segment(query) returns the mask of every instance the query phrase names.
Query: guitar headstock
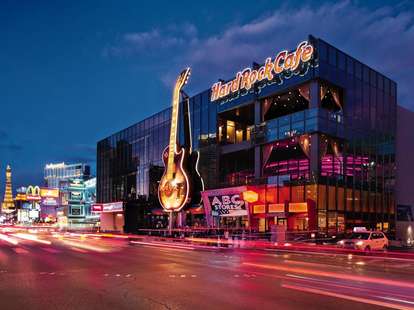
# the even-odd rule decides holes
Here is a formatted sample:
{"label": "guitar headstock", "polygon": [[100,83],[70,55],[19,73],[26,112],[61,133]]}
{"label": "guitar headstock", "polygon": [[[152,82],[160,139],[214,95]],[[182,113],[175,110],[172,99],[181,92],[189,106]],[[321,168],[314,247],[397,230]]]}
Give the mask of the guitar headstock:
{"label": "guitar headstock", "polygon": [[176,92],[179,92],[185,84],[187,84],[189,77],[191,74],[191,68],[188,67],[182,71],[177,78],[175,86],[175,88],[174,88]]}

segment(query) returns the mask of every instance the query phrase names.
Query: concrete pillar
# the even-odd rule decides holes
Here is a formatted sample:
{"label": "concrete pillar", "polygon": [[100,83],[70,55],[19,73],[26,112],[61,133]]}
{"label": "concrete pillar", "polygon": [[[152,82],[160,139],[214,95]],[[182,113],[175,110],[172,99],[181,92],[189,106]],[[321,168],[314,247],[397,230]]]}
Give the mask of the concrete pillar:
{"label": "concrete pillar", "polygon": [[320,106],[320,96],[319,85],[318,81],[315,80],[310,82],[310,100],[309,107],[310,109],[317,108]]}
{"label": "concrete pillar", "polygon": [[262,121],[261,112],[261,105],[259,100],[256,100],[254,103],[254,121],[255,125],[259,125]]}
{"label": "concrete pillar", "polygon": [[[262,173],[261,168],[261,150],[260,146],[255,146],[254,149],[254,176],[256,179],[260,178]],[[254,122],[256,126],[260,124],[262,122],[261,109],[261,105],[259,100],[254,101]]]}
{"label": "concrete pillar", "polygon": [[262,166],[261,161],[261,151],[260,146],[255,146],[254,151],[254,175],[256,179],[261,177],[261,170]]}
{"label": "concrete pillar", "polygon": [[[318,174],[320,170],[319,148],[319,134],[315,133],[311,135],[310,144],[310,169],[311,175],[315,176],[315,178]],[[317,180],[312,180],[315,181]]]}

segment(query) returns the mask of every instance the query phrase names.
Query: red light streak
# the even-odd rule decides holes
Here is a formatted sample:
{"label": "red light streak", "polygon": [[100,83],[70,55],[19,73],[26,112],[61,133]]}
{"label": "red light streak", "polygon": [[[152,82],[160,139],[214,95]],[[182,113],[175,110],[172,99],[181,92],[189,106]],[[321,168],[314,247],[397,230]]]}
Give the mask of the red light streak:
{"label": "red light streak", "polygon": [[346,274],[337,273],[326,271],[322,271],[312,270],[301,268],[294,268],[282,266],[276,266],[244,262],[243,265],[254,267],[273,270],[294,273],[304,274],[324,277],[335,278],[350,281],[356,281],[368,283],[379,284],[384,285],[401,287],[410,288],[414,288],[414,283],[404,282],[400,281],[377,278]]}
{"label": "red light streak", "polygon": [[351,296],[338,293],[330,292],[323,290],[312,288],[301,287],[293,285],[285,284],[280,285],[284,288],[286,288],[304,292],[316,294],[339,298],[373,305],[391,308],[405,310],[411,310],[414,308],[401,305],[385,302],[359,297]]}
{"label": "red light streak", "polygon": [[137,241],[130,241],[131,243],[136,244],[147,245],[157,247],[173,248],[182,249],[190,250],[194,250],[194,247],[188,246],[171,245],[167,244],[159,243],[141,242]]}
{"label": "red light streak", "polygon": [[38,237],[33,235],[22,233],[14,233],[16,234],[11,234],[15,237],[22,239],[36,242],[49,245],[51,244],[51,242],[47,240],[38,239]]}
{"label": "red light streak", "polygon": [[15,239],[3,234],[0,234],[0,240],[2,240],[14,245],[17,245],[18,243],[19,242]]}

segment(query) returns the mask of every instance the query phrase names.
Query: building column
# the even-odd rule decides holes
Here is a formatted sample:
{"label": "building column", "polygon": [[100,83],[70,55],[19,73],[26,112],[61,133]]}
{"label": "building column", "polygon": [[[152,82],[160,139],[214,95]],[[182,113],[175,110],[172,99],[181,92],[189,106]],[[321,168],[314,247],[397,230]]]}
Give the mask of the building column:
{"label": "building column", "polygon": [[[257,179],[261,177],[262,173],[261,153],[261,149],[260,145],[255,145],[254,148],[254,175],[255,179]],[[254,123],[256,126],[260,125],[262,121],[261,110],[261,104],[259,100],[254,101]]]}
{"label": "building column", "polygon": [[310,96],[309,109],[318,108],[320,105],[320,99],[319,84],[317,80],[314,80],[310,82]]}
{"label": "building column", "polygon": [[311,181],[317,181],[316,179],[319,174],[320,169],[319,148],[319,140],[320,138],[318,134],[314,133],[315,134],[311,134],[310,145],[310,172],[312,177],[316,177]]}

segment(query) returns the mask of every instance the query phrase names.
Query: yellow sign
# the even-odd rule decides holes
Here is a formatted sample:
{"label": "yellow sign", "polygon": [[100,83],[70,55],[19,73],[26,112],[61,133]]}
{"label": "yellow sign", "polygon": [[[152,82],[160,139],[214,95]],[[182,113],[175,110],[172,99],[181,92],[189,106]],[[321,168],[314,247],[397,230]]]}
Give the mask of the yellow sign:
{"label": "yellow sign", "polygon": [[27,198],[26,194],[18,193],[15,198],[15,200],[22,201],[26,201],[27,199]]}
{"label": "yellow sign", "polygon": [[303,213],[308,211],[307,207],[307,203],[303,202],[304,203],[289,203],[289,212]]}
{"label": "yellow sign", "polygon": [[242,193],[243,199],[244,200],[250,203],[253,203],[257,201],[259,197],[258,193],[257,193],[253,191],[249,190]]}
{"label": "yellow sign", "polygon": [[284,203],[281,203],[277,204],[269,204],[269,211],[267,212],[272,213],[285,212],[285,205]]}
{"label": "yellow sign", "polygon": [[44,198],[46,197],[49,198],[58,198],[59,196],[59,189],[53,189],[45,188],[41,188],[40,191],[40,196]]}
{"label": "yellow sign", "polygon": [[296,51],[289,53],[286,49],[278,53],[274,60],[270,57],[267,58],[264,65],[258,69],[247,68],[237,73],[235,79],[225,83],[219,82],[215,83],[211,88],[211,102],[225,97],[232,94],[235,94],[244,89],[248,90],[257,82],[268,80],[268,81],[272,81],[276,75],[278,75],[284,72],[292,72],[296,71],[301,63],[305,63],[311,60],[314,52],[314,47],[307,42],[309,41],[303,41],[298,45]]}
{"label": "yellow sign", "polygon": [[254,206],[253,207],[253,212],[254,214],[258,214],[265,213],[265,205],[256,205]]}

